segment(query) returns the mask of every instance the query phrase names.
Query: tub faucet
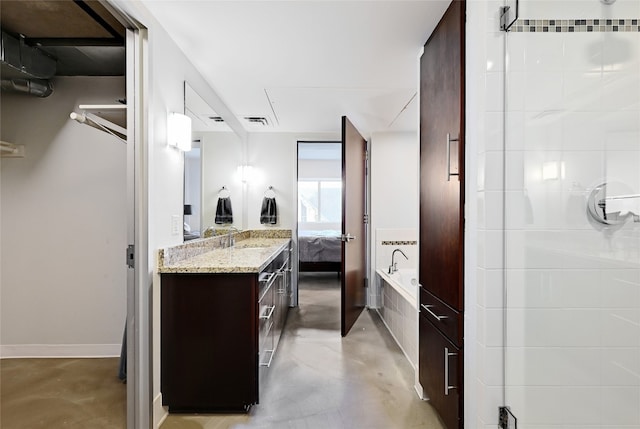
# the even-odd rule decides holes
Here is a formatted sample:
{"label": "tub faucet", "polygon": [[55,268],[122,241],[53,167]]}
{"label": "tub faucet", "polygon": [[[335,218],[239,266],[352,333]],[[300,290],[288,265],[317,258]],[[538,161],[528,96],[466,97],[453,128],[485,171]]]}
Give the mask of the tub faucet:
{"label": "tub faucet", "polygon": [[397,262],[395,262],[395,256],[396,252],[400,252],[405,258],[407,260],[409,259],[406,255],[401,249],[397,248],[392,252],[392,259],[391,264],[389,267],[389,274],[391,274],[398,271],[397,264]]}

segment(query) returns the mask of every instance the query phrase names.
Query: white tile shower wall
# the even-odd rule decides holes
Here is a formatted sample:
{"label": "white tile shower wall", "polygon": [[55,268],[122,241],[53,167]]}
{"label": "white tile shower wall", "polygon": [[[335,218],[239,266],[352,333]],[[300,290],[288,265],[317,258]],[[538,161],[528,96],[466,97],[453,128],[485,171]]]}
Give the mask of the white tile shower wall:
{"label": "white tile shower wall", "polygon": [[[640,427],[640,224],[630,224],[617,231],[601,231],[594,229],[584,213],[589,190],[601,183],[622,182],[631,195],[640,191],[640,33],[581,32],[573,33],[511,33],[508,37],[507,109],[506,234],[507,291],[506,400],[523,428],[580,427]],[[594,1],[522,1],[521,17],[532,19],[640,18],[640,1],[617,2],[610,7]],[[488,306],[482,316],[486,343],[491,345],[491,319],[499,319]],[[490,208],[485,195],[483,216],[487,225]]]}

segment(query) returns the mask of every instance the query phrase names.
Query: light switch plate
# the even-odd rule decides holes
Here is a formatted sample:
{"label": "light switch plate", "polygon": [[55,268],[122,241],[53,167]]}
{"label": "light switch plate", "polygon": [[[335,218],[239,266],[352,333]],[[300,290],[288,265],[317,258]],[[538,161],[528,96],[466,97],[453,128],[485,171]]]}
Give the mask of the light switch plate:
{"label": "light switch plate", "polygon": [[181,231],[181,226],[182,224],[180,215],[172,215],[171,218],[171,234],[174,235],[179,235]]}

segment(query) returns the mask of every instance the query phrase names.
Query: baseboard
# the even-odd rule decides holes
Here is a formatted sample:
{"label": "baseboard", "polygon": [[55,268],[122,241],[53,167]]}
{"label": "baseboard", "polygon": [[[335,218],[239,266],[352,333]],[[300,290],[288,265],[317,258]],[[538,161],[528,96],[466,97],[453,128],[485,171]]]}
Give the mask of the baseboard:
{"label": "baseboard", "polygon": [[160,427],[164,421],[168,416],[168,412],[166,407],[163,407],[162,402],[162,393],[158,393],[158,395],[154,398],[153,405],[153,428],[156,429],[160,428]]}
{"label": "baseboard", "polygon": [[49,344],[20,344],[16,345],[0,345],[0,358],[89,358],[120,357],[122,344],[57,344],[53,345]]}

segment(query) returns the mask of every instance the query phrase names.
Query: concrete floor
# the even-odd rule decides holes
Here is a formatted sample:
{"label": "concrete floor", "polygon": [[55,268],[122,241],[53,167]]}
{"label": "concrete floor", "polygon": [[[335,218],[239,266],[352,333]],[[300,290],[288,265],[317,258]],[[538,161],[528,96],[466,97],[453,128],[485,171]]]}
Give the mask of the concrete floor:
{"label": "concrete floor", "polygon": [[55,428],[78,429],[121,429],[126,427],[126,386],[118,378],[119,358],[93,359],[68,359],[4,359],[0,361],[0,429],[48,429]]}
{"label": "concrete floor", "polygon": [[443,427],[430,405],[418,398],[413,386],[414,371],[374,311],[365,310],[345,339],[340,336],[340,280],[333,274],[301,276],[298,308],[292,308],[268,379],[268,384],[259,404],[253,407],[248,415],[170,415],[162,424],[161,429],[241,429],[245,428],[276,429],[409,429],[414,428],[439,429]]}
{"label": "concrete floor", "polygon": [[[340,283],[334,274],[302,276],[300,286],[300,307],[291,309],[261,404],[254,406],[248,415],[169,415],[160,429],[222,429],[226,428],[297,429],[442,429],[438,418],[428,403],[418,399],[413,387],[414,371],[375,313],[365,310],[345,339],[340,336]],[[73,429],[123,429],[126,425],[126,385],[117,380],[118,359],[5,359],[0,361],[0,429],[68,428]]]}

